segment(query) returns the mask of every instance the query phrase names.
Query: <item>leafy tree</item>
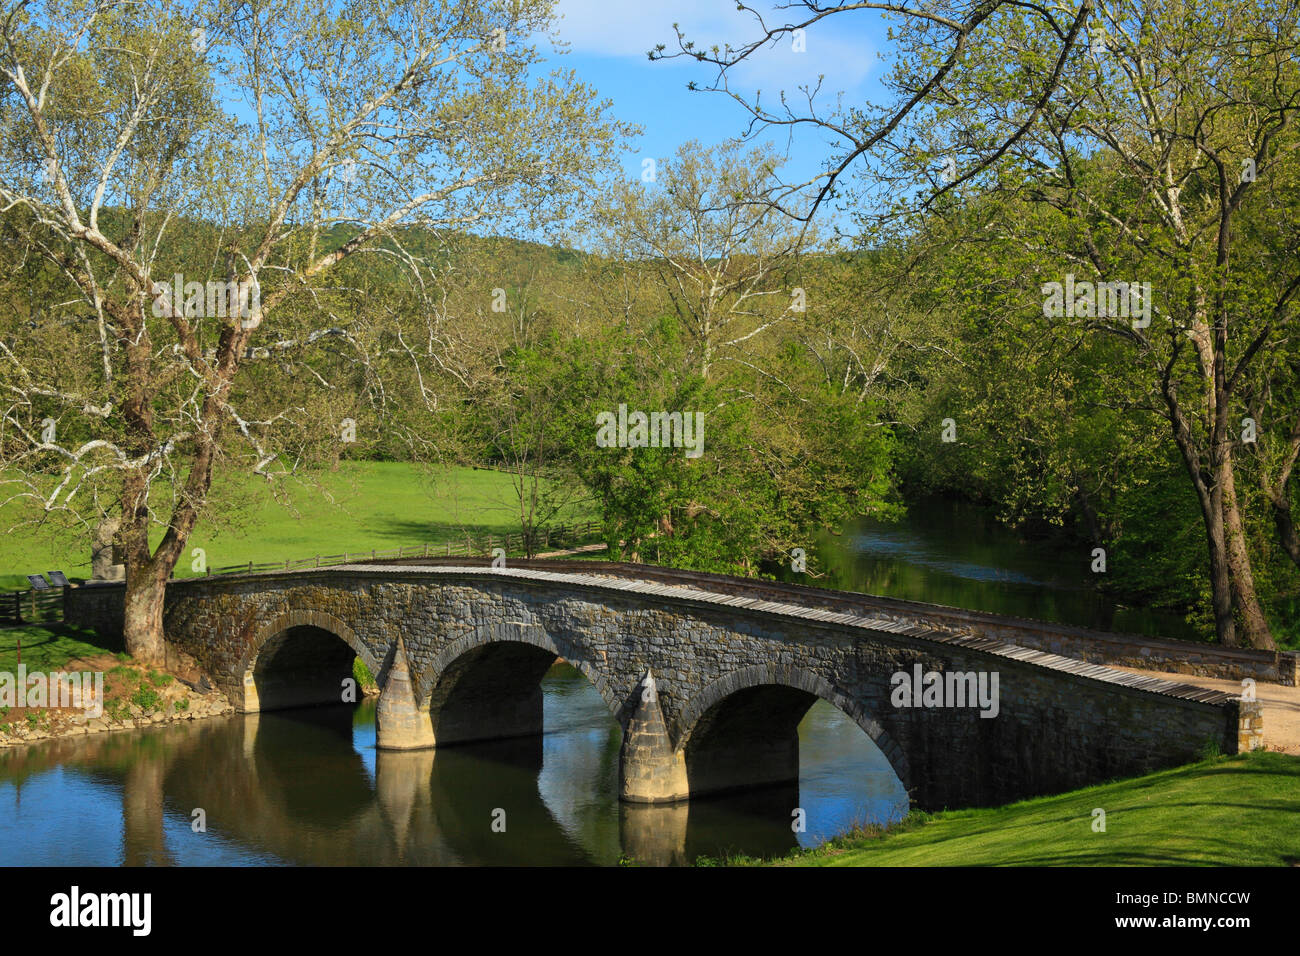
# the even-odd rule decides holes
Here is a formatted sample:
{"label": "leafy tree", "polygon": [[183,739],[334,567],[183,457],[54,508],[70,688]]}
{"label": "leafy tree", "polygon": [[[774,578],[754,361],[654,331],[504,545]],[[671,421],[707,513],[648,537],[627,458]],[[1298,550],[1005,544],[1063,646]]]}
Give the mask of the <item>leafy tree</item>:
{"label": "leafy tree", "polygon": [[718,361],[736,361],[741,347],[805,310],[800,292],[787,281],[809,239],[774,203],[783,189],[777,174],[782,160],[769,149],[744,150],[734,140],[708,150],[694,139],[679,147],[673,160],[657,165],[653,185],[625,183],[616,188],[608,215],[607,247],[617,256],[638,262],[658,278],[680,323],[692,340],[687,355],[703,379],[709,379]]}
{"label": "leafy tree", "polygon": [[[891,142],[899,176],[927,176],[945,143],[961,169],[984,170],[950,195],[957,200],[979,191],[988,207],[998,209],[978,239],[991,251],[983,281],[1000,281],[1008,293],[1004,305],[1025,320],[1042,313],[1048,282],[1135,283],[1142,293],[1095,308],[1082,292],[1063,315],[1041,325],[1073,342],[1083,334],[1111,338],[1119,350],[1094,350],[1092,393],[1118,396],[1114,406],[1161,418],[1200,506],[1217,634],[1221,642],[1272,649],[1274,642],[1259,597],[1237,476],[1248,393],[1259,394],[1266,367],[1276,376],[1266,387],[1287,390],[1294,370],[1261,359],[1288,339],[1300,286],[1295,219],[1275,197],[1292,193],[1297,172],[1295,119],[1300,106],[1295,9],[1219,4],[1157,4],[1138,9],[1122,4],[1096,4],[1091,48],[1077,50],[1060,69],[1054,57],[1060,38],[1033,14],[1002,9],[991,21],[1003,42],[969,49],[961,76],[946,87],[946,98],[912,114]],[[896,215],[944,210],[928,190],[906,196],[894,182]],[[993,167],[979,165],[1028,116],[1038,117]],[[928,51],[917,42],[910,50],[912,60],[924,62]],[[1037,94],[1048,81],[1058,89],[1045,104]],[[1288,428],[1293,410],[1282,412]]]}
{"label": "leafy tree", "polygon": [[[0,13],[0,203],[14,214],[29,249],[59,270],[72,294],[45,304],[66,327],[44,340],[12,325],[4,330],[6,463],[42,509],[118,510],[127,574],[125,633],[129,651],[146,662],[163,659],[163,588],[205,506],[219,460],[234,455],[259,475],[285,467],[275,443],[285,422],[301,433],[313,416],[296,389],[339,387],[319,373],[343,361],[332,347],[348,341],[355,359],[392,355],[400,336],[345,327],[370,314],[338,269],[349,260],[399,261],[419,291],[432,285],[428,267],[402,246],[404,227],[462,228],[474,223],[540,231],[580,204],[624,132],[590,90],[567,73],[535,77],[535,38],[550,29],[551,5],[545,0],[498,2],[364,0],[341,9],[328,3],[83,0],[35,3],[17,0]],[[251,370],[259,354],[297,376],[280,394]],[[210,302],[176,289],[173,277],[219,286]],[[425,351],[401,350],[407,361],[432,363],[437,339],[431,322]],[[75,369],[54,371],[46,361],[56,341]],[[210,235],[186,235],[194,221],[216,226]],[[60,424],[55,438],[38,427],[47,416]]]}

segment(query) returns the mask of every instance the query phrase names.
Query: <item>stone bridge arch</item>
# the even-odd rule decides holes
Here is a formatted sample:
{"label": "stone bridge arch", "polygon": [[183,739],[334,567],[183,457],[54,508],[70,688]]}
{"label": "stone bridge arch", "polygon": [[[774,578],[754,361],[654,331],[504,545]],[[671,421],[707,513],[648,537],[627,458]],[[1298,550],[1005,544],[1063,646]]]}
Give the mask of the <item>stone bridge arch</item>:
{"label": "stone bridge arch", "polygon": [[848,716],[882,752],[904,787],[910,790],[912,783],[908,755],[861,700],[811,671],[795,666],[767,663],[743,667],[709,683],[688,701],[671,725],[675,751],[683,757],[691,794],[718,793],[765,783],[786,783],[798,780],[799,770],[797,725],[817,699],[827,701]]}
{"label": "stone bridge arch", "polygon": [[428,712],[438,746],[538,734],[543,730],[541,678],[559,656],[585,676],[604,701],[611,715],[624,726],[625,702],[606,671],[594,663],[580,641],[568,635],[554,634],[542,625],[528,622],[504,622],[479,626],[442,647],[412,681],[419,708]]}
{"label": "stone bridge arch", "polygon": [[[381,682],[387,662],[379,660],[346,622],[326,612],[296,609],[280,613],[259,628],[245,650],[237,669],[240,679],[236,700],[245,713],[263,710],[342,701],[342,679],[351,675],[352,654],[358,655],[371,673]],[[348,655],[336,646],[339,640],[353,653]]]}

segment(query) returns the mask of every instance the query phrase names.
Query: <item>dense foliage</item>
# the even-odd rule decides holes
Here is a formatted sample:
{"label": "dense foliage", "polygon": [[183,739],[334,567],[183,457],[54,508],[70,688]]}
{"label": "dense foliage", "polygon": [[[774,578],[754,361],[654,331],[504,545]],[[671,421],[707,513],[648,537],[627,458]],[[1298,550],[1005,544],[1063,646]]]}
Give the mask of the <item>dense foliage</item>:
{"label": "dense foliage", "polygon": [[[537,51],[493,38],[530,36],[551,14],[542,1],[486,13],[450,0],[423,10],[417,37],[394,28],[406,6],[377,0],[358,9],[372,24],[359,48],[349,21],[309,24],[323,61],[294,41],[295,14],[273,6],[214,40],[215,60],[193,58],[181,18],[144,28],[126,7],[73,37],[50,10],[4,27],[0,175],[0,384],[7,398],[0,443],[6,493],[89,525],[117,517],[141,623],[160,639],[162,588],[198,517],[233,505],[210,491],[225,471],[253,471],[271,483],[348,457],[478,464],[511,474],[523,532],[541,529],[581,499],[596,505],[615,556],[751,574],[859,514],[888,518],[928,495],[960,496],[989,506],[1003,521],[1107,559],[1103,586],[1186,615],[1206,638],[1259,647],[1300,643],[1300,543],[1294,521],[1300,448],[1300,136],[1300,51],[1294,4],[1091,4],[1080,10],[1094,42],[1081,44],[1046,12],[995,2],[977,24],[1002,42],[971,44],[953,73],[877,140],[857,191],[844,181],[857,234],[831,244],[805,228],[813,198],[783,185],[780,154],[748,143],[684,144],[650,182],[611,183],[607,172],[627,129],[563,76],[525,83]],[[193,314],[167,281],[252,276],[264,294],[255,322]],[[281,111],[244,152],[206,148],[234,130],[211,77],[222,66]],[[1049,286],[1076,279],[1146,289],[1126,302],[1144,316],[1050,311]],[[892,83],[902,95],[936,67],[938,21],[921,16],[900,32]],[[286,75],[265,73],[257,28],[277,29],[311,95]],[[20,61],[47,59],[67,47],[50,100],[31,97]],[[95,177],[117,122],[137,137],[106,191]],[[147,94],[123,94],[126,56],[158,58]],[[636,438],[640,413],[669,421],[666,446]],[[388,137],[374,111],[422,135]],[[429,58],[454,36],[459,66]],[[158,101],[171,111],[136,123]]]}

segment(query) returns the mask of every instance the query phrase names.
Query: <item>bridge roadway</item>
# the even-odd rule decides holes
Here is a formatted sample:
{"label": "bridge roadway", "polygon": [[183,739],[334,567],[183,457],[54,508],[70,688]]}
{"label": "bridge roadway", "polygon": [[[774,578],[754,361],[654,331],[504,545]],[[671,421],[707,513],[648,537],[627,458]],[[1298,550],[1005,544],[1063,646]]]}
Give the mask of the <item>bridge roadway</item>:
{"label": "bridge roadway", "polygon": [[[166,624],[169,641],[198,664],[243,712],[337,701],[356,654],[380,680],[378,743],[383,749],[412,750],[542,733],[540,678],[558,655],[589,677],[622,729],[621,796],[631,803],[669,803],[729,790],[787,783],[798,776],[798,722],[817,698],[829,701],[855,721],[881,749],[918,806],[929,809],[999,803],[1189,762],[1209,743],[1228,753],[1261,745],[1259,704],[1195,685],[1133,674],[960,630],[947,621],[930,628],[880,606],[880,599],[713,575],[578,562],[551,571],[538,562],[496,569],[458,561],[360,565],[173,581],[168,588]],[[974,706],[897,706],[893,675],[914,673],[998,675],[998,715],[989,718]],[[120,629],[121,584],[72,588],[65,610],[69,622]]]}

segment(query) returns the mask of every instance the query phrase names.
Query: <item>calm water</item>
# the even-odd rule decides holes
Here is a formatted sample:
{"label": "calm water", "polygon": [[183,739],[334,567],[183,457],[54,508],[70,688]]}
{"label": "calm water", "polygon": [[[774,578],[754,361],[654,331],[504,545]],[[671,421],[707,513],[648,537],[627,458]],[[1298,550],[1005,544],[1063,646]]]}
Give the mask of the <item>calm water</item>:
{"label": "calm water", "polygon": [[[774,854],[833,835],[858,822],[896,818],[906,811],[906,797],[896,776],[867,736],[831,705],[817,703],[803,723],[800,786],[759,791],[742,797],[694,801],[683,807],[629,807],[616,800],[620,732],[596,690],[573,668],[557,664],[545,678],[545,733],[539,738],[408,754],[376,751],[374,704],[283,711],[57,741],[0,753],[0,865],[434,864],[614,865],[624,856],[655,864],[685,863],[701,856],[736,852]],[[794,807],[807,811],[807,832],[791,832]],[[504,809],[505,832],[493,832],[493,814]],[[195,833],[196,809],[202,809],[207,831]]]}
{"label": "calm water", "polygon": [[[0,864],[118,865],[275,864],[492,864],[613,865],[628,857],[649,864],[683,864],[702,856],[778,854],[865,823],[896,819],[906,811],[906,797],[897,778],[868,736],[831,705],[817,702],[800,726],[801,772],[798,785],[668,807],[629,806],[616,800],[620,732],[594,687],[568,665],[556,665],[545,678],[545,733],[535,739],[413,753],[377,752],[373,704],[275,712],[58,741],[0,752]],[[1087,552],[1065,553],[1022,540],[964,505],[938,504],[914,509],[906,524],[886,525],[864,521],[822,544],[829,574],[817,584],[1104,628],[1173,635],[1187,633],[1180,620],[1117,605],[1095,590]],[[806,831],[792,832],[792,810],[806,811]],[[207,829],[196,833],[199,809]]]}
{"label": "calm water", "polygon": [[[817,551],[825,561],[827,576],[810,584],[1102,629],[1195,640],[1196,634],[1179,615],[1124,605],[1096,588],[1101,575],[1091,572],[1091,545],[1063,546],[1029,540],[995,522],[977,507],[961,502],[936,500],[912,506],[906,521],[895,524],[861,519],[838,536],[826,536]],[[782,576],[791,581],[807,580],[787,572]]]}

